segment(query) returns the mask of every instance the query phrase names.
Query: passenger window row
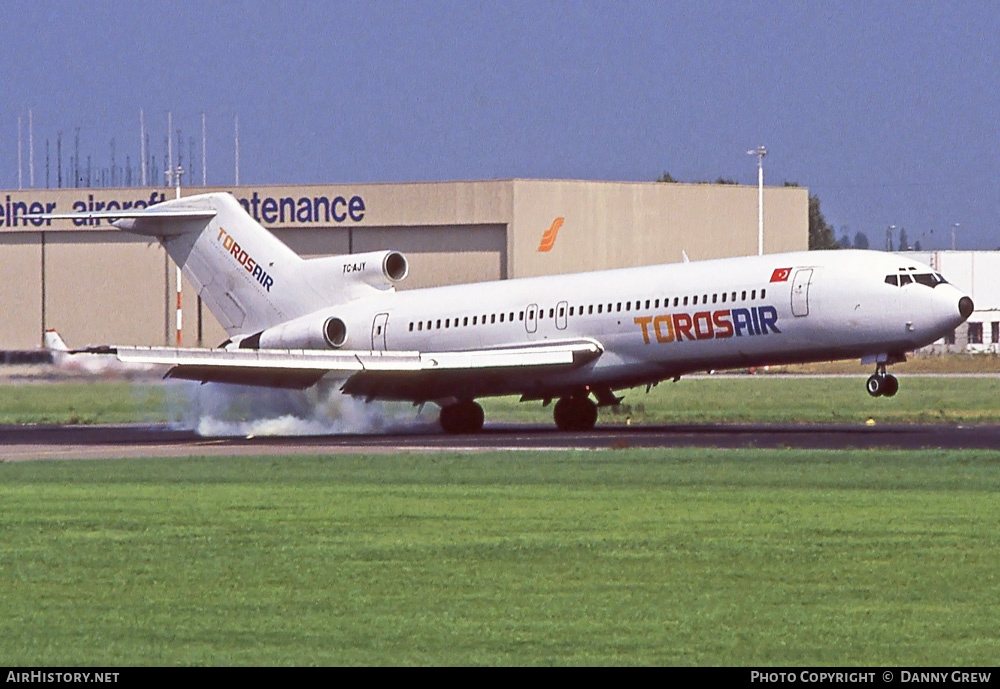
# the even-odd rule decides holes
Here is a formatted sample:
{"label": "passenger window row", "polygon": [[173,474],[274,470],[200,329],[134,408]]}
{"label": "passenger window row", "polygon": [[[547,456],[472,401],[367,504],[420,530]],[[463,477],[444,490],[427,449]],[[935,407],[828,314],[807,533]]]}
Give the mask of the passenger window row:
{"label": "passenger window row", "polygon": [[[568,316],[577,316],[636,311],[643,309],[677,307],[734,303],[738,301],[766,299],[766,288],[678,297],[604,303],[568,307]],[[515,321],[515,311],[506,313],[478,315],[410,322],[408,328],[409,332],[453,328],[510,322]],[[548,318],[564,318],[567,314],[565,306],[547,308]],[[536,313],[534,309],[528,309],[527,314],[528,321],[536,320]],[[517,321],[524,322],[526,312],[523,310],[517,313]],[[546,308],[538,308],[537,318],[545,318]]]}
{"label": "passenger window row", "polygon": [[[440,319],[414,322],[409,322],[409,332],[416,331],[453,328],[488,324],[514,322],[514,312],[508,313],[490,314]],[[524,311],[519,311],[517,320],[524,321]]]}

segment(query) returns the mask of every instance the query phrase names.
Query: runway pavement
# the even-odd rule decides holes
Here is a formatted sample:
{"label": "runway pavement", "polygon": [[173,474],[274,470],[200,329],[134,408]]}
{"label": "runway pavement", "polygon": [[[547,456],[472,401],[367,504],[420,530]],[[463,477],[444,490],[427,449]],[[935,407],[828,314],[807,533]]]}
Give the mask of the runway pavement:
{"label": "runway pavement", "polygon": [[877,448],[909,450],[927,448],[954,449],[1000,449],[1000,425],[949,425],[741,424],[646,425],[640,426],[602,425],[586,433],[564,433],[547,426],[515,425],[490,425],[479,435],[448,435],[430,430],[415,433],[411,430],[372,435],[338,435],[282,437],[210,438],[164,426],[0,426],[0,461],[150,457],[221,456],[254,456],[288,454],[311,454],[510,451],[570,449],[594,450],[630,448],[705,447],[728,448],[789,448],[822,449]]}

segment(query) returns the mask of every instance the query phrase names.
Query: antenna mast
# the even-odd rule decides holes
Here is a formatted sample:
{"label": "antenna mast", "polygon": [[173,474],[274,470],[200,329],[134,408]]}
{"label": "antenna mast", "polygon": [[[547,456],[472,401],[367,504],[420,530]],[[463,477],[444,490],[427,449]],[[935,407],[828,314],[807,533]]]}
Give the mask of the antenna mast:
{"label": "antenna mast", "polygon": [[239,126],[238,113],[235,117],[235,186],[239,186],[240,183],[239,166],[240,149],[239,144]]}

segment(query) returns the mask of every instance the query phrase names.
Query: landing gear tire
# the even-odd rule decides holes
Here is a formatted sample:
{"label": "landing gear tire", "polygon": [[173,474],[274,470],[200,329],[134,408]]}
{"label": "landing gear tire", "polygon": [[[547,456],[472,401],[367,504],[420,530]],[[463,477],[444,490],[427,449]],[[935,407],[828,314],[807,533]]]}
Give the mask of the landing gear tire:
{"label": "landing gear tire", "polygon": [[883,395],[887,397],[892,397],[898,392],[899,384],[895,376],[890,374],[885,377]]}
{"label": "landing gear tire", "polygon": [[598,414],[597,407],[589,398],[572,396],[560,399],[556,404],[554,410],[554,419],[558,428],[563,431],[585,431],[590,430],[594,427]]}
{"label": "landing gear tire", "polygon": [[866,384],[866,389],[869,395],[873,397],[878,397],[883,394],[884,380],[884,376],[880,376],[876,374],[868,377]]}
{"label": "landing gear tire", "polygon": [[897,378],[891,374],[877,373],[869,377],[866,384],[867,391],[871,396],[876,397],[883,396],[892,397],[898,392],[899,384]]}
{"label": "landing gear tire", "polygon": [[439,423],[445,432],[453,434],[461,434],[476,433],[482,430],[484,422],[484,413],[482,407],[470,399],[443,407],[440,412]]}

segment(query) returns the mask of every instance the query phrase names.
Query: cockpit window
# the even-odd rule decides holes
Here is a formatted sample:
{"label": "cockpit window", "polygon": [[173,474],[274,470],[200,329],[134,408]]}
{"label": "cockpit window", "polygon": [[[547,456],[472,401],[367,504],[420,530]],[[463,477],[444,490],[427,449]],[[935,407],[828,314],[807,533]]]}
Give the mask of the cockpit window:
{"label": "cockpit window", "polygon": [[916,282],[920,284],[926,285],[931,287],[935,287],[940,282],[934,274],[915,274],[913,277]]}
{"label": "cockpit window", "polygon": [[923,273],[907,272],[914,269],[910,269],[901,269],[900,273],[896,275],[892,274],[886,276],[884,281],[887,284],[900,287],[910,284],[919,284],[935,288],[938,284],[942,284],[947,282],[940,273]]}

